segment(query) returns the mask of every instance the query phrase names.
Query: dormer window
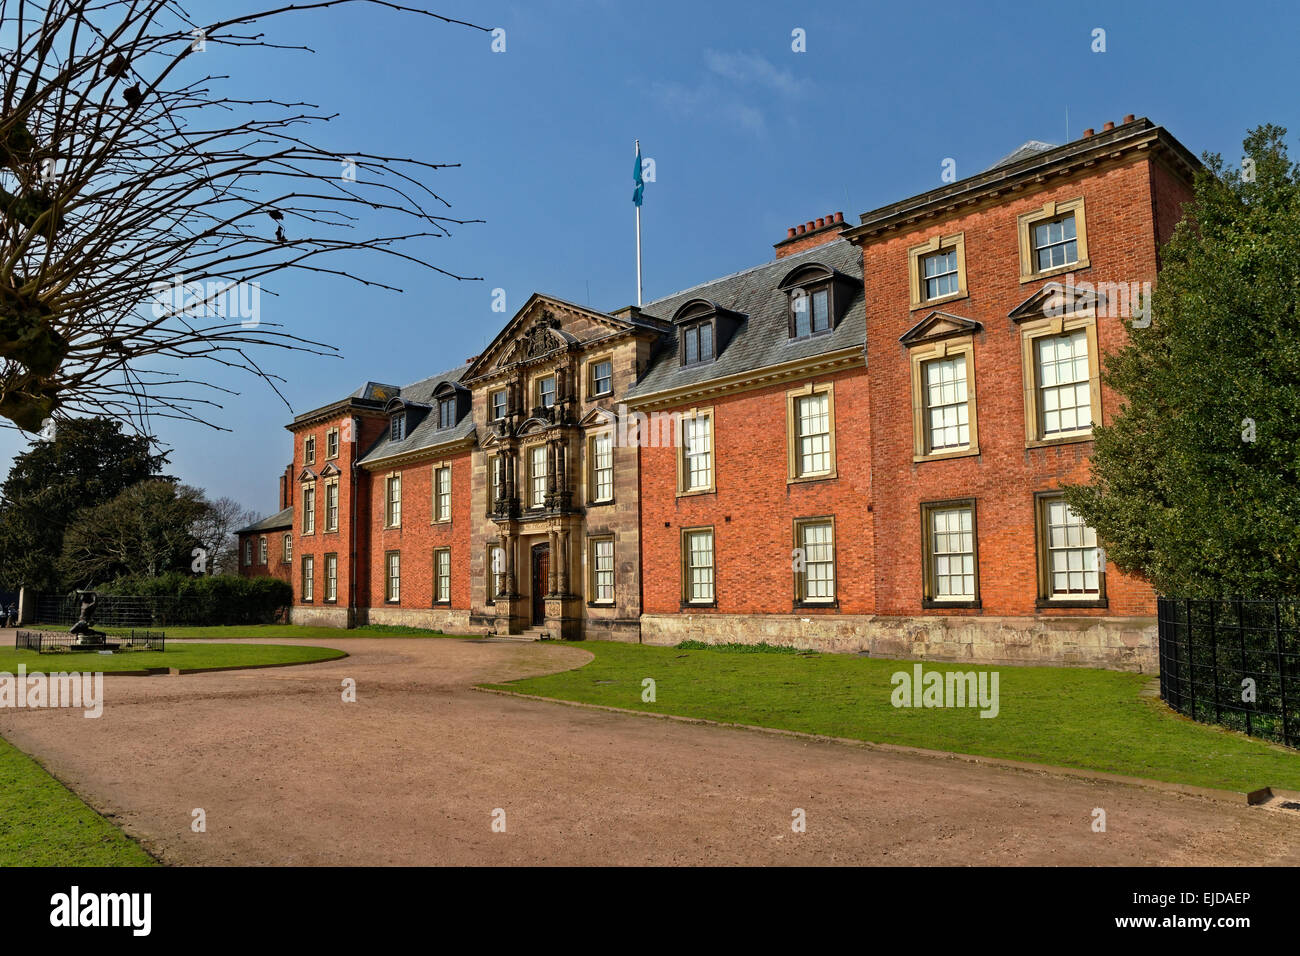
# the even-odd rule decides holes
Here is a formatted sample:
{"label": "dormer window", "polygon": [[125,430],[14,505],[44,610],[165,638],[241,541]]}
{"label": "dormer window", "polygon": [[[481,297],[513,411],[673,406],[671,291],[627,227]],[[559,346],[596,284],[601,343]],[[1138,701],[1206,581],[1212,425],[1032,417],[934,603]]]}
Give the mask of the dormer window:
{"label": "dormer window", "polygon": [[837,320],[852,300],[853,279],[819,262],[805,262],[791,270],[777,287],[786,293],[789,301],[788,334],[790,339],[797,340],[832,332],[836,326]]}
{"label": "dormer window", "polygon": [[713,321],[703,321],[684,326],[681,331],[681,352],[683,365],[694,365],[710,362],[715,358],[713,339]]}
{"label": "dormer window", "polygon": [[438,413],[439,429],[444,429],[452,427],[455,423],[456,417],[456,400],[452,398],[438,400]]}
{"label": "dormer window", "polygon": [[804,338],[830,331],[831,327],[829,283],[808,289],[798,288],[791,293],[790,300],[793,338]]}
{"label": "dormer window", "polygon": [[400,412],[392,416],[390,424],[390,441],[402,441],[405,437],[406,416],[404,412]]}

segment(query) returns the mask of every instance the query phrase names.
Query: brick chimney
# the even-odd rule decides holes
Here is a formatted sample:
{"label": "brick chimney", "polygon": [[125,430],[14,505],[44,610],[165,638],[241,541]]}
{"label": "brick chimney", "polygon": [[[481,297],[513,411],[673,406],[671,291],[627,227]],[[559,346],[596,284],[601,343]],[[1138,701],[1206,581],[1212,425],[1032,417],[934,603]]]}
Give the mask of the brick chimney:
{"label": "brick chimney", "polygon": [[294,465],[291,461],[286,467],[285,471],[280,477],[280,510],[294,506],[294,475],[293,473]]}
{"label": "brick chimney", "polygon": [[818,246],[838,238],[839,234],[850,227],[843,219],[843,213],[840,211],[796,226],[788,227],[786,238],[774,244],[774,250],[778,259]]}

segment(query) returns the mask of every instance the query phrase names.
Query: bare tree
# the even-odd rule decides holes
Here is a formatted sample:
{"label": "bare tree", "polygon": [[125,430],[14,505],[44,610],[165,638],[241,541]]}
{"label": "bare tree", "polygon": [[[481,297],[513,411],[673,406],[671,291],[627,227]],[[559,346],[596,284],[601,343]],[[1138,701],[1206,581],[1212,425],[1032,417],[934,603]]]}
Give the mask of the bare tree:
{"label": "bare tree", "polygon": [[261,30],[264,21],[352,4],[484,30],[474,25],[381,0],[332,0],[293,4],[199,25],[173,0],[0,0],[0,215],[0,424],[36,431],[50,418],[89,413],[124,417],[148,432],[150,415],[205,421],[224,389],[172,360],[201,358],[250,372],[281,393],[250,347],[268,345],[331,355],[332,347],[285,332],[282,323],[262,322],[256,302],[262,277],[291,270],[343,277],[390,290],[393,286],[352,273],[336,254],[370,249],[458,279],[474,278],[439,269],[427,259],[423,244],[468,221],[449,217],[450,204],[430,186],[431,174],[450,165],[312,144],[306,135],[333,116],[308,103],[222,95],[221,48],[259,47],[269,54],[309,48],[271,42]]}
{"label": "bare tree", "polygon": [[262,516],[229,497],[223,497],[206,502],[207,507],[196,520],[191,529],[203,550],[205,560],[199,564],[200,572],[214,575],[238,572],[238,539],[235,533],[238,529],[256,523]]}

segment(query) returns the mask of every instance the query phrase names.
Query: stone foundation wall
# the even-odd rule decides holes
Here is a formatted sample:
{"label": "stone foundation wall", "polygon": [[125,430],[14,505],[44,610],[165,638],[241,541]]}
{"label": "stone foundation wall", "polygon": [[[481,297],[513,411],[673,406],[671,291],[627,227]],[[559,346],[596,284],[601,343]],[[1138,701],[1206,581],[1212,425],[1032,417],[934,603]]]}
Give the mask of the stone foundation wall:
{"label": "stone foundation wall", "polygon": [[467,609],[433,608],[405,608],[381,606],[357,609],[357,625],[379,625],[412,627],[440,631],[446,634],[487,634],[490,629],[471,623],[471,612]]}
{"label": "stone foundation wall", "polygon": [[350,626],[348,618],[349,612],[348,608],[335,605],[327,605],[321,606],[306,604],[294,604],[290,610],[290,623],[296,625],[346,628]]}
{"label": "stone foundation wall", "polygon": [[648,644],[674,645],[688,639],[711,643],[762,643],[841,653],[863,653],[882,658],[958,661],[980,664],[1082,666],[1147,673],[1159,672],[1155,618],[1064,617],[1040,618],[982,617],[892,617],[858,616],[802,618],[796,615],[645,615],[641,618],[641,640]]}

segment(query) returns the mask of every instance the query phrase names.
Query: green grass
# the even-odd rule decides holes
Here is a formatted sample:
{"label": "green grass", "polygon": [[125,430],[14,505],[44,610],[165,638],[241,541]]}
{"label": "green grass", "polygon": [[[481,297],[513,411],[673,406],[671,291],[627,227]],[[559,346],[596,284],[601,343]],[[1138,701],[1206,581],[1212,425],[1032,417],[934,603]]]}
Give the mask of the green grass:
{"label": "green grass", "polygon": [[204,644],[172,644],[169,639],[164,652],[146,651],[121,652],[108,655],[80,652],[64,654],[39,654],[34,651],[0,647],[0,671],[14,673],[20,663],[25,664],[28,672],[88,671],[109,672],[138,670],[161,667],[175,667],[183,670],[206,668],[316,662],[336,659],[345,656],[345,652],[327,648],[299,645]]}
{"label": "green grass", "polygon": [[[200,626],[156,627],[150,629],[163,631],[169,640],[192,639],[223,639],[246,638],[274,639],[380,637],[460,637],[460,635],[446,635],[439,631],[400,626],[370,625],[349,629],[325,626],[277,625]],[[129,633],[131,628],[98,627],[107,634],[121,636]],[[37,625],[33,628],[67,632],[68,625]]]}
{"label": "green grass", "polygon": [[141,847],[89,807],[30,758],[0,738],[0,866],[148,866],[157,864]]}
{"label": "green grass", "polygon": [[[1243,792],[1267,786],[1300,790],[1300,753],[1175,716],[1158,700],[1139,696],[1152,676],[1090,669],[1038,667],[979,667],[925,661],[924,671],[998,671],[1000,711],[996,718],[980,718],[978,708],[894,708],[891,677],[897,671],[911,672],[915,662],[771,649],[703,649],[695,643],[676,648],[590,641],[570,644],[595,654],[594,660],[579,669],[492,686],[558,699],[968,754],[1027,761]],[[656,703],[642,703],[642,679],[656,680]]]}

